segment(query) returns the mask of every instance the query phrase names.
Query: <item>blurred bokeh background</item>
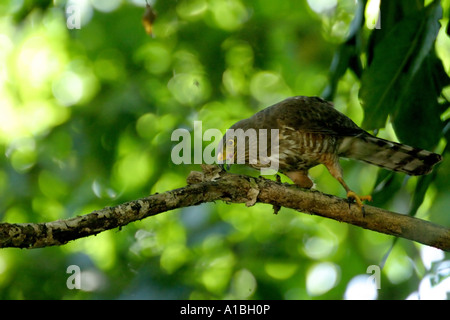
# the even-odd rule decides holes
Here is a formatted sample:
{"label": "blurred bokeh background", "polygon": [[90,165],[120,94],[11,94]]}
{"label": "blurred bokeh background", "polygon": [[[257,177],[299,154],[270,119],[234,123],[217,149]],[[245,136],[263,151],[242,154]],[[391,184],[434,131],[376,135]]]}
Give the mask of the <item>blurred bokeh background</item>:
{"label": "blurred bokeh background", "polygon": [[[171,133],[178,128],[193,130],[194,121],[202,121],[202,129],[215,128],[224,131],[233,123],[271,104],[293,95],[328,95],[335,54],[348,37],[359,3],[354,0],[282,0],[209,0],[149,1],[156,15],[150,36],[143,28],[142,17],[146,10],[145,0],[14,0],[0,2],[0,221],[9,223],[46,222],[88,213],[94,210],[184,186],[189,171],[201,169],[196,164],[176,165],[171,161]],[[250,208],[218,202],[172,211],[58,247],[28,250],[0,248],[0,299],[387,299],[426,298],[447,299],[450,291],[450,259],[442,251],[400,239],[392,249],[382,270],[379,291],[368,278],[372,273],[367,268],[380,265],[394,242],[392,237],[348,225],[282,208],[275,216],[271,206],[258,204]],[[348,184],[361,194],[374,194],[376,206],[402,213],[410,212],[419,178],[388,174],[375,167],[351,161],[342,161]],[[444,161],[423,195],[414,215],[448,227],[450,202],[448,177],[450,161]],[[348,69],[336,82],[332,98],[337,108],[361,125],[365,115],[359,99],[360,78]],[[449,0],[442,0],[443,16],[434,49],[448,75],[450,70],[450,40],[445,31],[449,22]],[[319,191],[345,197],[344,189],[320,166],[310,170]],[[366,40],[376,25],[379,1],[368,1],[363,12],[365,19],[361,31]],[[82,273],[82,290],[67,288],[67,267],[78,265]],[[388,122],[377,134],[397,141],[396,132]],[[259,173],[235,165],[231,171],[253,175]],[[435,151],[443,152],[446,140],[442,137]],[[450,90],[447,86],[442,93],[450,100]],[[441,115],[443,121],[450,117],[448,110]]]}

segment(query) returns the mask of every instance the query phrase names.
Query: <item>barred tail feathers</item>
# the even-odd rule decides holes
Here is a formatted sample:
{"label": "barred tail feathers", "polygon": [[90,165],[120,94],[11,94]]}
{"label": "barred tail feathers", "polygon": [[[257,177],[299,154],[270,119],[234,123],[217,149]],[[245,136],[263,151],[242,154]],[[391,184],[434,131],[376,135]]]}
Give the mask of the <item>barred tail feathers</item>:
{"label": "barred tail feathers", "polygon": [[422,175],[430,173],[434,165],[442,161],[442,156],[438,154],[421,149],[412,147],[398,143],[375,137],[366,133],[353,137],[347,137],[343,139],[338,151],[341,156],[354,159],[360,160],[386,169],[405,173],[409,175]]}

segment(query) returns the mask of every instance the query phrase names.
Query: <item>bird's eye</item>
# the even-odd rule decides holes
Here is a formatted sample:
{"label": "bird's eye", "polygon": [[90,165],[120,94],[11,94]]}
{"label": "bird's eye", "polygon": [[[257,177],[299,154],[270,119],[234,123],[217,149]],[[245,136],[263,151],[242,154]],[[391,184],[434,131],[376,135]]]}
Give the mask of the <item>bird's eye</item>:
{"label": "bird's eye", "polygon": [[227,144],[229,147],[233,147],[234,145],[234,140],[233,139],[229,139],[227,142]]}

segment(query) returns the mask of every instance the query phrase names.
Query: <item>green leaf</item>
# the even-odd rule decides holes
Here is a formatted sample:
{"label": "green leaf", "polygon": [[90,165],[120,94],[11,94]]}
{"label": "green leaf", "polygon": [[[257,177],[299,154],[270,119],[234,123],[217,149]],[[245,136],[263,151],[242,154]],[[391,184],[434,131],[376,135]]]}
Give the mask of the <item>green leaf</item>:
{"label": "green leaf", "polygon": [[443,123],[440,118],[442,108],[437,99],[442,89],[444,81],[440,82],[434,81],[433,70],[437,70],[436,66],[441,65],[440,61],[434,55],[430,55],[424,62],[421,67],[407,86],[403,90],[401,95],[395,104],[395,111],[391,112],[393,125],[396,133],[400,141],[407,144],[424,149],[431,150],[436,146],[440,139],[443,128]]}
{"label": "green leaf", "polygon": [[329,83],[322,93],[321,97],[326,100],[333,100],[334,95],[339,81],[340,79],[345,73],[350,66],[352,61],[357,61],[361,64],[359,59],[357,58],[355,44],[347,41],[340,46],[334,55],[330,68],[330,76]]}
{"label": "green leaf", "polygon": [[393,199],[403,183],[404,179],[404,176],[395,173],[391,171],[385,170],[380,170],[378,173],[373,193],[372,192],[373,202],[371,205],[379,207],[383,207],[387,203]]}
{"label": "green leaf", "polygon": [[422,176],[418,178],[417,184],[414,191],[413,196],[412,202],[410,210],[408,214],[411,216],[415,216],[416,213],[419,208],[423,202],[427,191],[429,186],[434,179],[435,179],[437,171],[436,167],[431,174]]}
{"label": "green leaf", "polygon": [[387,34],[375,48],[373,60],[368,69],[363,73],[359,95],[365,111],[365,117],[362,126],[367,129],[373,129],[384,127],[388,115],[394,111],[398,99],[401,95],[404,87],[413,79],[432,47],[439,29],[438,19],[442,16],[442,9],[439,2],[435,1],[427,7],[405,18],[394,26],[392,30]]}

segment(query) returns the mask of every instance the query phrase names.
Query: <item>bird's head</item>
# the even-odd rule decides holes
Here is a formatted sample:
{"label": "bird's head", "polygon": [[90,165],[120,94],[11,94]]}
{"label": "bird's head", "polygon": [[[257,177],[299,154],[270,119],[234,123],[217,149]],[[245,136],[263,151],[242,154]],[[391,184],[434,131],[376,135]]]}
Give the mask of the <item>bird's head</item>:
{"label": "bird's head", "polygon": [[258,139],[257,134],[255,129],[249,127],[249,122],[247,118],[236,123],[228,129],[225,135],[224,135],[219,143],[217,151],[217,162],[225,168],[229,169],[231,165],[236,163],[241,164],[249,164],[249,151],[256,153],[257,139]]}
{"label": "bird's head", "polygon": [[226,133],[219,143],[217,151],[217,163],[228,170],[232,164],[236,163],[236,137],[234,136],[227,137]]}

